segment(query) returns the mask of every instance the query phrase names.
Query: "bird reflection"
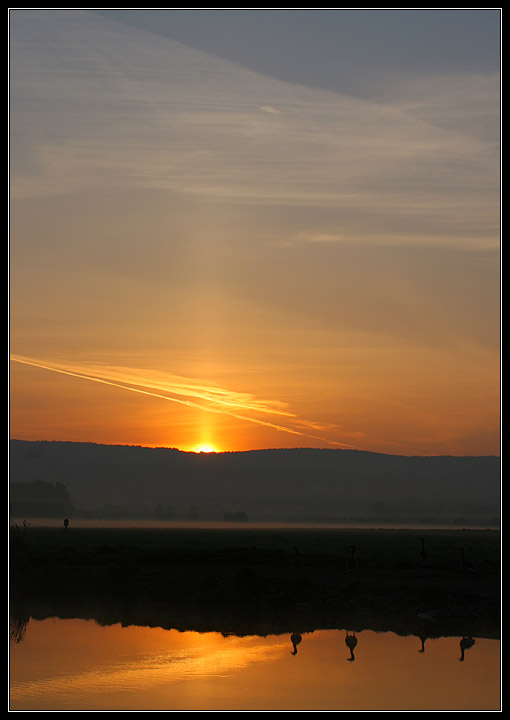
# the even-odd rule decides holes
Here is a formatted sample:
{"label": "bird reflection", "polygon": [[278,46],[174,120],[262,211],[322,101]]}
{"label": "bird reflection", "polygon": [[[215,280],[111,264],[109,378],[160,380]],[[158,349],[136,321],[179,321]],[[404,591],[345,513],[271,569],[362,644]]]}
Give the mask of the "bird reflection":
{"label": "bird reflection", "polygon": [[428,638],[428,636],[424,635],[420,635],[419,638],[421,642],[421,648],[417,651],[420,653],[424,653],[425,651],[425,643]]}
{"label": "bird reflection", "polygon": [[460,645],[461,655],[459,659],[459,661],[463,662],[464,660],[464,655],[465,651],[469,649],[475,644],[475,640],[471,637],[463,637],[460,641]]}
{"label": "bird reflection", "polygon": [[302,642],[302,637],[300,633],[294,632],[291,636],[291,640],[293,647],[292,655],[296,655],[297,653],[297,645]]}
{"label": "bird reflection", "polygon": [[346,630],[345,645],[349,648],[350,652],[350,657],[346,659],[351,662],[355,661],[354,650],[357,645],[357,639],[354,633],[350,634]]}

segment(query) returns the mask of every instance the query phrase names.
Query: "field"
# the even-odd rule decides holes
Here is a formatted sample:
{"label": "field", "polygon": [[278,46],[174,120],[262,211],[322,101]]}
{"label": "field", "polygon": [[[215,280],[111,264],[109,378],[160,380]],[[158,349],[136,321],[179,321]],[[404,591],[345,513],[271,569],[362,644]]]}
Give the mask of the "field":
{"label": "field", "polygon": [[389,630],[402,634],[500,636],[500,531],[492,530],[299,529],[242,527],[149,529],[76,528],[71,525],[66,532],[62,527],[11,527],[10,558],[10,590],[11,614],[21,622],[28,617],[88,617],[104,624],[122,623],[204,631],[209,630],[247,634],[338,628]]}

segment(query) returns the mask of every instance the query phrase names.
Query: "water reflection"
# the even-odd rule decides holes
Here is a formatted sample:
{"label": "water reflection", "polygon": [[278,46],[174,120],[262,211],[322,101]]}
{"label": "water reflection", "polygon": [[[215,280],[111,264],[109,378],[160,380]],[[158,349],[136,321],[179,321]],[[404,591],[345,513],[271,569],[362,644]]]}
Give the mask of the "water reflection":
{"label": "water reflection", "polygon": [[10,643],[13,644],[20,643],[23,639],[26,633],[29,621],[29,617],[16,617],[14,618],[10,618]]}
{"label": "water reflection", "polygon": [[460,641],[460,643],[461,655],[459,659],[460,661],[464,661],[464,655],[466,650],[471,648],[475,643],[475,640],[471,637],[463,637]]}
{"label": "water reflection", "polygon": [[418,652],[423,653],[425,652],[425,643],[428,638],[428,636],[424,634],[423,634],[419,636],[419,638],[421,642],[421,646]]}
{"label": "water reflection", "polygon": [[292,655],[296,655],[297,653],[297,645],[301,643],[302,639],[302,637],[300,633],[294,632],[291,636],[291,640],[293,647]]}
{"label": "water reflection", "polygon": [[351,662],[355,660],[354,651],[357,645],[358,641],[354,633],[350,634],[346,631],[345,642],[346,646],[348,647],[350,652],[350,657],[347,659]]}
{"label": "water reflection", "polygon": [[[401,636],[390,632],[343,630],[326,630],[277,635],[240,637],[232,634],[167,630],[160,628],[116,625],[102,626],[90,620],[18,620],[11,628],[11,710],[177,710],[200,711],[233,710],[261,711],[268,710],[499,710],[499,641],[486,638]],[[417,638],[423,648],[416,653]]]}

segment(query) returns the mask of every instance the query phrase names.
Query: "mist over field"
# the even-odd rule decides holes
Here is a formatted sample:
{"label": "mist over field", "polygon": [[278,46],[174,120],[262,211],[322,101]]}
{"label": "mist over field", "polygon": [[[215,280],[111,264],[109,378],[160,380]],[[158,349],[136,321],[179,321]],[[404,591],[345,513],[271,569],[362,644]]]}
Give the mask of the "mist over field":
{"label": "mist over field", "polygon": [[68,490],[74,516],[86,517],[221,520],[226,516],[254,521],[445,523],[495,526],[500,522],[500,459],[496,457],[409,457],[345,450],[288,449],[222,453],[189,453],[173,449],[99,445],[87,443],[12,441],[10,446],[11,515],[17,515],[12,493],[13,484],[41,482],[52,484],[60,483]]}

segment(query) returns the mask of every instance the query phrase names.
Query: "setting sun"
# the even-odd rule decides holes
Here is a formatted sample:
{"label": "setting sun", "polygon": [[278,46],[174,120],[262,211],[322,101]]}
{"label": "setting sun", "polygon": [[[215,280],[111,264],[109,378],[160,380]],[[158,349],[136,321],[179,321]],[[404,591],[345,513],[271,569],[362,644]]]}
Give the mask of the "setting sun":
{"label": "setting sun", "polygon": [[211,445],[209,444],[200,444],[193,449],[193,452],[200,453],[209,453],[218,452],[218,450]]}
{"label": "setting sun", "polygon": [[501,614],[502,428],[502,356],[501,79],[502,8],[10,8],[8,14],[9,112],[8,235],[8,502],[10,707],[12,711],[221,712],[489,711],[498,709]]}
{"label": "setting sun", "polygon": [[[305,57],[297,52],[305,25],[301,12],[261,10],[256,19],[269,47],[262,53],[251,12],[182,11],[185,33],[174,9],[155,11],[31,10],[11,8],[9,34],[12,75],[10,87],[9,326],[10,335],[9,420],[12,439],[171,447],[201,454],[299,447],[355,450],[402,455],[498,455],[500,450],[500,335],[499,30],[497,10],[456,11],[482,44],[455,32],[457,58],[450,46],[450,12],[426,10],[427,30],[438,38],[432,57],[423,41],[422,11],[394,11],[415,41],[404,42],[384,12],[333,10],[306,14],[318,43],[335,41],[326,51]],[[398,61],[377,55],[377,81],[370,65],[373,27],[378,27]],[[274,23],[284,21],[289,54],[284,65]],[[214,14],[223,30],[204,41],[201,24]],[[239,56],[231,37],[244,38]],[[351,44],[360,35],[368,46]],[[410,67],[410,47],[417,55]]]}

